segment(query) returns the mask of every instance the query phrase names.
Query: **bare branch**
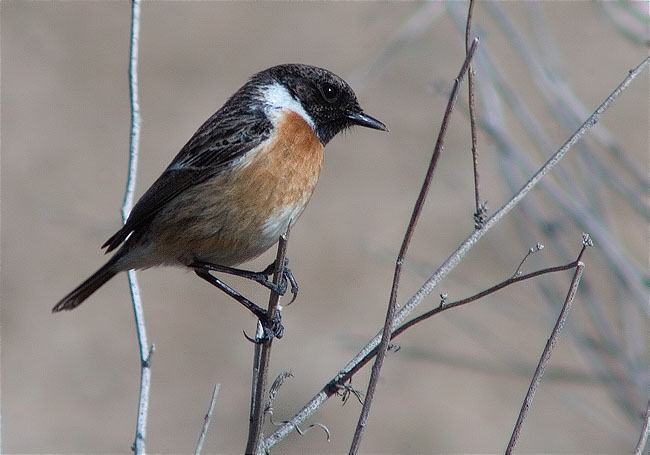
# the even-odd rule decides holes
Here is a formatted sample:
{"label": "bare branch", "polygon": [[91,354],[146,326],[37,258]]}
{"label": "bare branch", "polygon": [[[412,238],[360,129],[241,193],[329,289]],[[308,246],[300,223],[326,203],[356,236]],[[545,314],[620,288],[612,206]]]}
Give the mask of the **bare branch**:
{"label": "bare branch", "polygon": [[525,274],[519,274],[480,292],[472,296],[449,303],[446,302],[447,298],[446,294],[441,294],[441,301],[439,306],[420,315],[403,324],[393,331],[392,340],[409,328],[443,311],[459,306],[471,303],[498,291],[513,284],[539,276],[546,274],[573,269],[578,265],[585,250],[588,245],[583,245],[577,259],[569,264],[546,268]]}
{"label": "bare branch", "polygon": [[523,403],[514,429],[506,450],[506,455],[511,454],[518,440],[521,429],[529,408],[532,403],[535,392],[540,382],[546,367],[548,363],[560,333],[566,321],[577,291],[582,275],[584,268],[584,264],[580,261],[577,266],[571,283],[570,288],[559,316],[543,351],[539,362],[530,384],[529,388]]}
{"label": "bare branch", "polygon": [[466,55],[465,60],[456,79],[450,96],[427,172],[410,219],[396,262],[390,299],[378,351],[369,382],[367,391],[350,449],[350,453],[354,454],[358,452],[362,437],[365,429],[384,358],[388,349],[393,320],[397,304],[397,294],[403,263],[425,201],[438,161],[443,149],[444,140],[452,111],[458,96],[458,92],[461,82],[478,45],[478,38],[475,38]]}
{"label": "bare branch", "polygon": [[[253,392],[251,398],[251,410],[248,439],[245,454],[253,454],[264,453],[262,441],[262,429],[266,407],[265,400],[266,383],[268,379],[271,350],[273,337],[262,338],[258,329],[255,352],[253,382]],[[284,280],[285,262],[288,238],[290,231],[290,226],[279,240],[274,269],[273,283],[279,285]],[[274,320],[276,316],[281,310],[279,303],[280,295],[272,290],[270,295],[267,313],[269,320]]]}
{"label": "bare branch", "polygon": [[[440,267],[434,274],[427,279],[419,289],[396,314],[393,323],[393,327],[398,327],[424,299],[427,295],[431,293],[442,279],[447,276],[472,248],[475,243],[493,227],[511,210],[518,204],[563,157],[570,148],[592,127],[596,124],[603,114],[640,73],[650,64],[650,57],[643,60],[638,66],[630,71],[619,85],[551,157],[510,200],[489,218],[481,229],[474,231]],[[383,332],[380,332],[335,376],[284,425],[264,439],[264,448],[270,449],[294,430],[295,426],[301,424],[319,408],[329,397],[335,393],[337,385],[342,383],[341,380],[350,376],[373,350],[378,346]]]}
{"label": "bare branch", "polygon": [[521,269],[526,260],[533,254],[543,249],[544,245],[540,243],[536,243],[535,247],[531,247],[520,263],[515,272],[513,275],[513,277],[517,276],[521,274]]}
{"label": "bare branch", "polygon": [[[481,203],[480,192],[480,183],[478,165],[477,136],[475,104],[475,99],[474,70],[470,64],[468,71],[468,96],[471,139],[471,150],[473,167],[475,204],[476,210],[474,214],[474,221],[475,229],[480,229],[484,223],[487,211],[487,203]],[[475,0],[470,0],[465,30],[465,41],[466,53],[468,53],[470,48],[471,27]]]}
{"label": "bare branch", "polygon": [[[138,48],[140,21],[140,0],[132,0],[131,40],[130,45],[129,80],[131,111],[130,141],[129,154],[129,168],[125,193],[121,212],[123,224],[125,223],[132,208],[135,188],[138,162],[141,119],[139,105],[137,69],[138,59]],[[128,277],[138,338],[141,364],[141,377],[136,434],[132,449],[137,455],[146,453],[146,433],[151,372],[150,367],[151,357],[154,351],[154,345],[149,346],[148,342],[140,293],[135,270],[128,270]]]}
{"label": "bare branch", "polygon": [[[279,374],[274,381],[269,391],[269,400],[265,408],[265,414],[268,414],[270,422],[274,425],[279,426],[287,422],[286,420],[279,423],[276,423],[273,419],[273,406],[277,393],[286,380],[286,379],[294,377],[290,371],[286,371]],[[309,425],[306,430],[302,430],[298,425],[295,428],[299,435],[303,436],[315,427],[321,428],[325,433],[329,443],[331,439],[331,435],[329,429],[324,424],[318,423],[314,423]]]}
{"label": "bare branch", "polygon": [[206,434],[210,424],[213,412],[217,397],[219,393],[220,388],[220,384],[215,384],[213,391],[209,408],[204,418],[204,422],[195,451],[195,455],[200,455],[202,449]]}

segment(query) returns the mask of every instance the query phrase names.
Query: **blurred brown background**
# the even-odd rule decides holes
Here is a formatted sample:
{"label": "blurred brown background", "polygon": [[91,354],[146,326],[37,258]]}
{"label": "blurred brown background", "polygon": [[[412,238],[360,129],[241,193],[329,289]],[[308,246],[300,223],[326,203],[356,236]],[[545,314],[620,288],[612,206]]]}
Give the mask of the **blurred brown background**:
{"label": "blurred brown background", "polygon": [[[304,62],[328,68],[351,82],[367,112],[389,125],[389,135],[359,128],[337,138],[327,147],[324,171],[312,202],[290,236],[289,255],[301,288],[299,300],[284,311],[285,336],[273,348],[272,375],[288,369],[296,376],[284,385],[275,404],[275,420],[287,418],[324,385],[379,329],[384,319],[394,260],[433,146],[447,98],[435,92],[434,82],[448,92],[464,56],[463,36],[451,13],[464,15],[463,3],[314,3],[144,2],[142,13],[139,72],[142,127],[138,196],[153,181],[199,125],[254,72],[282,62]],[[105,261],[99,246],[117,229],[127,169],[129,132],[128,65],[130,3],[122,2],[2,2],[2,277],[2,444],[6,453],[127,453],[134,437],[139,378],[137,341],[125,275],[115,278],[75,312],[51,315],[51,306]],[[366,453],[494,453],[505,448],[531,376],[562,300],[549,300],[543,284],[564,295],[571,272],[556,278],[530,282],[466,307],[449,311],[411,330],[398,340],[402,350],[388,356],[362,449]],[[253,333],[256,321],[241,307],[192,274],[174,269],[153,269],[139,274],[150,342],[155,343],[148,436],[149,452],[193,452],[214,383],[222,384],[204,453],[242,453],[248,424],[252,347],[241,332]],[[603,316],[629,356],[620,362],[587,357],[570,326],[561,338],[522,432],[519,453],[629,453],[637,440],[648,391],[638,386],[647,380],[647,315],[621,286],[596,247],[585,256],[592,291],[619,312]],[[507,3],[497,6],[534,44],[538,22],[559,47],[552,73],[564,78],[591,112],[648,51],[628,38],[601,3],[551,2],[542,4]],[[404,302],[472,230],[473,195],[467,119],[460,106],[451,124],[444,152],[410,252],[399,299]],[[526,212],[518,208],[482,241],[434,294],[448,291],[451,301],[472,294],[511,275],[530,246],[549,238],[526,227]],[[557,149],[568,135],[535,88],[535,71],[522,60],[485,4],[478,4],[474,20],[482,51],[495,58],[511,89],[534,110],[549,144]],[[648,71],[644,72],[602,120],[644,177],[648,168]],[[277,448],[276,453],[347,453],[360,404],[332,399],[311,419],[331,429],[330,444],[318,428],[301,437],[295,434]],[[647,271],[647,220],[598,179],[586,179],[603,193],[603,210],[627,260]],[[483,191],[492,212],[512,194],[500,170],[499,146],[482,132],[479,140]],[[537,166],[553,151],[536,152],[512,113],[504,113],[509,131]],[[550,225],[568,216],[538,189],[532,194]],[[571,260],[579,249],[581,228],[568,223],[560,234]],[[565,261],[550,247],[527,262],[527,270]],[[585,309],[591,302],[579,296],[569,320],[574,329],[589,318]],[[257,302],[266,302],[268,293],[246,282],[228,279]],[[625,404],[608,386],[619,377],[629,378]],[[258,270],[272,261],[272,251],[248,266]],[[561,168],[571,175],[577,150],[572,150]],[[368,380],[365,369],[352,383],[363,391]],[[598,324],[586,324],[595,344],[601,339]],[[600,150],[600,160],[617,167],[609,152]],[[423,307],[437,305],[439,297],[431,296]],[[607,376],[611,364],[620,376]]]}

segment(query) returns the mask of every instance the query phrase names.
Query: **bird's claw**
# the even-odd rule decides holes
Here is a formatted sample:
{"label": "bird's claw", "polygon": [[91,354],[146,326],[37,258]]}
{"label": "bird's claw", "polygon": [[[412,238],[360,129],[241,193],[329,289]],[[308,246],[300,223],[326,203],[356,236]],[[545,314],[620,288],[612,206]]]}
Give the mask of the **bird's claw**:
{"label": "bird's claw", "polygon": [[264,270],[256,274],[255,281],[271,290],[281,296],[285,296],[288,286],[287,282],[291,287],[292,298],[289,304],[293,303],[297,297],[299,288],[296,280],[292,272],[288,267],[288,259],[285,257],[281,282],[278,284],[272,282],[269,278],[275,271],[275,262],[271,264]]}
{"label": "bird's claw", "polygon": [[244,331],[244,335],[247,340],[254,343],[259,344],[269,341],[275,338],[281,339],[283,336],[284,328],[282,324],[280,311],[277,311],[273,318],[269,317],[268,314],[260,315],[259,320],[261,331],[258,328],[258,332],[254,338],[250,336]]}

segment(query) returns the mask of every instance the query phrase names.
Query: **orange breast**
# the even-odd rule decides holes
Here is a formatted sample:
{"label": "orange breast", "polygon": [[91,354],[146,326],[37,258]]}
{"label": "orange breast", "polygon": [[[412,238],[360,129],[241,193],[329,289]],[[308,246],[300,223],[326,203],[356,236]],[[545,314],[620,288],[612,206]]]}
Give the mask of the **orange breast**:
{"label": "orange breast", "polygon": [[311,128],[299,114],[288,111],[276,125],[276,134],[268,141],[245,155],[240,162],[207,181],[188,189],[168,204],[151,223],[148,234],[147,266],[163,263],[188,264],[196,259],[223,265],[236,265],[256,257],[274,245],[290,223],[297,219],[310,199],[319,177],[323,158],[323,146]]}
{"label": "orange breast", "polygon": [[[240,197],[251,202],[256,212],[264,215],[266,230],[273,231],[274,221],[284,224],[284,230],[290,218],[297,218],[309,200],[318,180],[322,168],[323,146],[312,129],[300,115],[292,111],[288,111],[276,126],[276,133],[272,141],[262,147],[258,153],[251,154],[250,159],[240,174],[240,181],[234,186],[234,190],[241,193]],[[282,233],[273,232],[276,237]]]}

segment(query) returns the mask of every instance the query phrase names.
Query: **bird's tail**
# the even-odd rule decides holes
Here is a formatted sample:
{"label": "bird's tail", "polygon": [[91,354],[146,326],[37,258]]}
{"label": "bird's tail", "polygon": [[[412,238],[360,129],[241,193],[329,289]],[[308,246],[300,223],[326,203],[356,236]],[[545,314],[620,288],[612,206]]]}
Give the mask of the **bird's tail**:
{"label": "bird's tail", "polygon": [[119,254],[114,256],[102,267],[75,289],[62,299],[53,307],[52,312],[57,312],[65,310],[71,310],[75,308],[85,301],[92,294],[121,270],[115,268],[115,264]]}

